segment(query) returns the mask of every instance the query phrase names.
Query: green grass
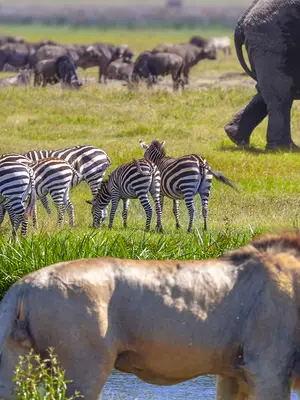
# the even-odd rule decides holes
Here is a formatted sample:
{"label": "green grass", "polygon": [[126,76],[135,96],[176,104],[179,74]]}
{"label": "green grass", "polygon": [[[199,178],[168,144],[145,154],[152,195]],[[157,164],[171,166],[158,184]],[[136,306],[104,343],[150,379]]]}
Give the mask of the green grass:
{"label": "green grass", "polygon": [[[299,155],[287,153],[268,154],[264,152],[266,129],[265,122],[254,132],[252,142],[254,150],[249,152],[237,150],[224,133],[223,127],[231,118],[253,95],[255,90],[238,85],[221,87],[209,84],[199,87],[194,86],[198,79],[214,79],[224,73],[242,71],[233,54],[227,62],[221,57],[217,62],[207,61],[201,62],[192,72],[193,85],[183,93],[175,94],[165,89],[129,91],[125,87],[113,85],[104,86],[90,83],[79,91],[62,91],[59,86],[37,89],[32,87],[1,90],[0,122],[1,126],[1,152],[23,152],[34,149],[60,148],[80,144],[91,144],[104,149],[113,161],[112,169],[134,157],[142,157],[143,152],[138,143],[140,137],[149,142],[153,139],[166,140],[167,153],[173,157],[196,152],[205,157],[213,168],[220,171],[233,180],[239,190],[239,194],[214,181],[209,206],[209,231],[207,235],[203,235],[200,200],[196,199],[197,215],[194,234],[186,234],[187,214],[184,204],[181,204],[182,230],[176,232],[171,207],[171,201],[167,199],[163,220],[165,235],[153,233],[144,234],[145,217],[142,209],[137,201],[132,201],[129,213],[128,230],[124,232],[119,211],[112,232],[105,227],[96,232],[91,229],[91,211],[85,200],[91,197],[87,186],[83,184],[73,190],[71,196],[75,207],[76,227],[70,231],[66,223],[63,232],[58,232],[55,212],[51,219],[39,207],[39,232],[14,244],[7,244],[11,229],[7,220],[0,228],[1,239],[0,244],[0,295],[4,293],[13,282],[26,273],[52,263],[73,258],[103,256],[107,255],[132,258],[178,258],[182,259],[216,257],[221,255],[224,250],[243,246],[255,233],[299,226]],[[137,52],[154,46],[163,41],[179,42],[188,39],[195,31],[144,31],[138,32],[114,30],[110,31],[57,29],[34,26],[26,27],[1,27],[10,34],[21,34],[30,40],[38,40],[46,37],[69,43],[88,43],[99,40],[115,43],[127,43]],[[300,108],[296,103],[292,115],[293,137],[296,143],[300,143]],[[84,74],[90,79],[96,78],[97,71],[93,69]],[[207,36],[213,35],[215,31],[206,31]],[[227,31],[219,32],[225,34],[232,33]]]}

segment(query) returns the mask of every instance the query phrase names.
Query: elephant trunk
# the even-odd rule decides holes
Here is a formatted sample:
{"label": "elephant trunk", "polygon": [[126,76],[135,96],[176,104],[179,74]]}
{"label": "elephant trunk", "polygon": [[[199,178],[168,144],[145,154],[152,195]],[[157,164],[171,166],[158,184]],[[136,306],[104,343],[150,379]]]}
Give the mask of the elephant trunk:
{"label": "elephant trunk", "polygon": [[242,26],[238,24],[235,30],[234,38],[236,50],[237,55],[240,63],[246,73],[255,80],[257,80],[255,73],[249,68],[245,60],[242,48],[245,42],[245,37]]}

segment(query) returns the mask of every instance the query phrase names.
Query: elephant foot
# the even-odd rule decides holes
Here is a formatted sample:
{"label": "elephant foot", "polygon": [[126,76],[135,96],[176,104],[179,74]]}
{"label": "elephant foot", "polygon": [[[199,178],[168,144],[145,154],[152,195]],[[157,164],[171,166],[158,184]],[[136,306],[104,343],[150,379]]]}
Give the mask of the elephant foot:
{"label": "elephant foot", "polygon": [[238,128],[235,123],[234,124],[231,120],[229,123],[225,125],[224,129],[227,135],[231,141],[235,144],[240,147],[249,147],[250,143],[250,142],[249,138],[245,139],[241,138],[239,138],[237,134],[238,132]]}
{"label": "elephant foot", "polygon": [[293,141],[292,141],[288,143],[274,142],[267,143],[266,148],[266,150],[274,151],[279,150],[288,150],[296,152],[300,152],[300,147],[296,145]]}

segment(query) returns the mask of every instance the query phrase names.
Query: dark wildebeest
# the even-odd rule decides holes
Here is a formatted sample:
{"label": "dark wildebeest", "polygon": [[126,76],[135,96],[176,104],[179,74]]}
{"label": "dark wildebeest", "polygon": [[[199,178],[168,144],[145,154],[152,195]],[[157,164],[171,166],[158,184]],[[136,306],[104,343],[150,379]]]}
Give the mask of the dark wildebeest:
{"label": "dark wildebeest", "polygon": [[0,47],[0,71],[2,71],[5,64],[9,64],[17,69],[26,67],[29,63],[29,58],[31,53],[31,49],[29,44],[23,43],[7,43]]}
{"label": "dark wildebeest", "polygon": [[190,39],[189,43],[196,46],[200,48],[206,48],[208,45],[208,40],[202,37],[198,36],[194,36]]}
{"label": "dark wildebeest", "polygon": [[106,69],[110,63],[115,61],[119,59],[125,62],[129,62],[133,56],[133,52],[129,49],[127,45],[114,46],[112,45],[101,43],[95,43],[87,48],[85,55],[82,56],[80,61],[81,65],[77,64],[83,68],[87,68],[95,66],[99,66],[99,76],[98,80],[100,84],[104,75],[105,78],[105,73]]}
{"label": "dark wildebeest", "polygon": [[59,45],[43,45],[37,50],[32,58],[31,62],[32,66],[33,66],[39,62],[45,60],[51,60],[56,59],[62,56],[68,55],[68,51],[63,46]]}
{"label": "dark wildebeest", "polygon": [[129,84],[132,80],[132,76],[134,67],[134,63],[132,62],[125,62],[121,59],[122,60],[117,60],[109,64],[105,70],[104,83],[106,83],[107,79],[112,80],[120,80],[125,81]]}
{"label": "dark wildebeest", "polygon": [[[31,350],[45,360],[49,346],[53,347],[69,381],[67,392],[69,398],[77,389],[85,400],[97,400],[113,368],[123,372],[132,374],[149,383],[159,385],[174,385],[205,374],[219,375],[227,380],[236,380],[238,384],[230,386],[230,382],[219,382],[217,394],[219,400],[236,400],[240,385],[248,392],[253,400],[289,400],[292,385],[300,394],[299,369],[300,249],[299,234],[281,234],[257,238],[245,247],[230,252],[217,259],[184,261],[168,260],[131,260],[111,258],[86,259],[64,262],[41,269],[21,279],[7,291],[0,305],[0,397],[6,400],[15,399],[13,378],[20,356],[26,357]],[[200,392],[194,398],[204,399]]]}
{"label": "dark wildebeest", "polygon": [[32,71],[30,70],[23,70],[16,76],[8,77],[0,79],[0,86],[1,88],[5,87],[16,86],[27,86],[29,85],[31,81]]}
{"label": "dark wildebeest", "polygon": [[179,85],[184,86],[182,75],[185,66],[183,58],[176,54],[166,53],[159,53],[155,54],[147,52],[146,51],[144,55],[142,53],[135,63],[133,74],[134,78],[134,81],[137,81],[137,76],[141,78],[146,78],[148,83],[149,87],[153,85],[156,81],[158,76],[165,76],[171,74],[173,82],[173,89],[178,91]]}
{"label": "dark wildebeest", "polygon": [[25,43],[25,42],[24,38],[20,37],[6,36],[0,36],[0,46],[1,46],[8,43]]}
{"label": "dark wildebeest", "polygon": [[72,59],[69,56],[65,55],[56,59],[50,60],[44,60],[37,63],[34,68],[34,85],[44,87],[48,84],[55,84],[61,82],[63,88],[65,86],[73,88],[79,88],[82,84],[79,79],[77,75],[75,66]]}
{"label": "dark wildebeest", "polygon": [[188,43],[184,43],[180,44],[161,44],[153,49],[153,53],[171,53],[176,54],[182,57],[185,64],[183,73],[184,77],[184,83],[187,84],[189,83],[189,73],[191,68],[197,64],[200,60],[207,59],[212,60],[216,60],[217,54],[215,49],[209,47],[204,49],[200,48]]}

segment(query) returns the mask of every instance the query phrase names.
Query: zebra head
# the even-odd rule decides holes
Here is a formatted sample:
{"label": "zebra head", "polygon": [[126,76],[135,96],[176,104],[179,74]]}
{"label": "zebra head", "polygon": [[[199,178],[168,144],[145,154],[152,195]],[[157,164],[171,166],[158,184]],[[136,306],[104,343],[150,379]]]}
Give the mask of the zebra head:
{"label": "zebra head", "polygon": [[95,228],[99,228],[102,223],[103,223],[107,216],[107,209],[109,204],[111,200],[111,196],[108,183],[108,180],[104,180],[101,184],[96,196],[93,200],[87,200],[86,202],[92,206],[93,227]]}
{"label": "zebra head", "polygon": [[166,155],[165,148],[164,150],[165,141],[159,142],[161,141],[156,140],[152,141],[152,142],[149,147],[145,142],[143,142],[140,138],[139,140],[141,147],[145,149],[144,158],[156,164],[160,162]]}

